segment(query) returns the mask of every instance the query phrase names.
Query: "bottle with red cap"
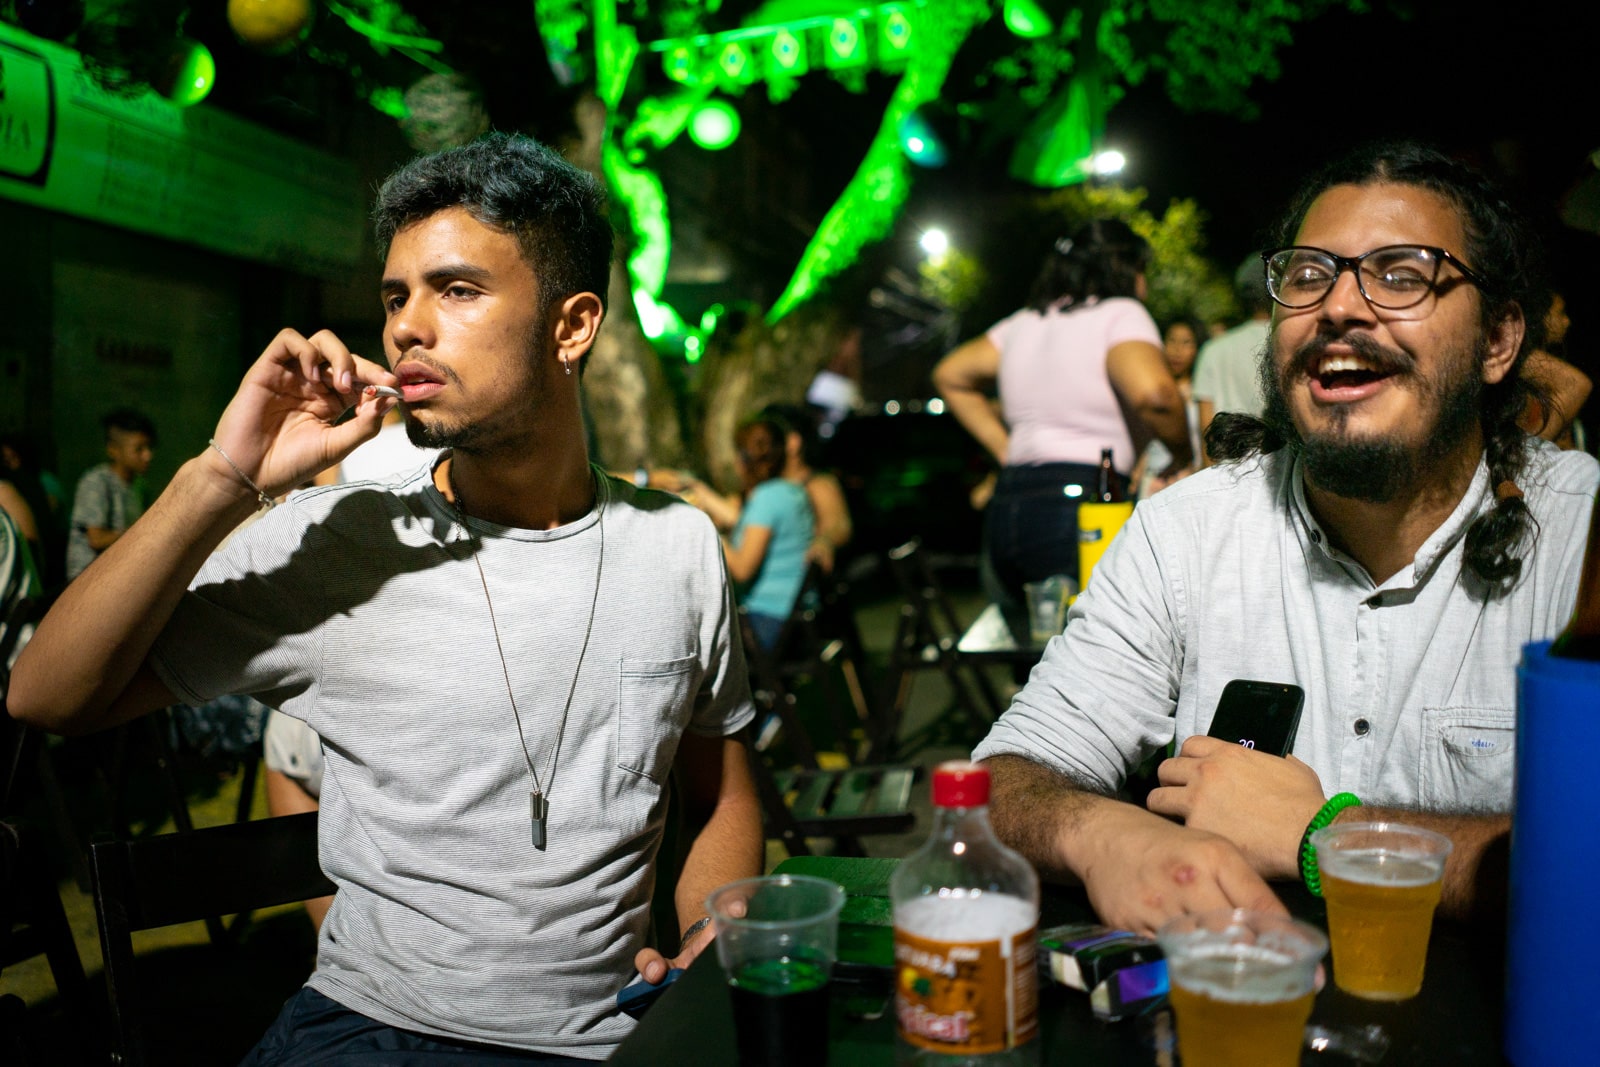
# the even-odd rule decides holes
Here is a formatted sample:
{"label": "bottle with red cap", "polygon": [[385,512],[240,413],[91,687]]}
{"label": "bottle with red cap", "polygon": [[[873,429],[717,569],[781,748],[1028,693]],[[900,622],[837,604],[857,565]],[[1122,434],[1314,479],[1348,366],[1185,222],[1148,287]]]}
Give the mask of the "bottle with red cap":
{"label": "bottle with red cap", "polygon": [[934,826],[927,842],[898,865],[890,884],[894,913],[898,1065],[1027,1065],[1038,1064],[1036,934],[1039,909],[1039,880],[1030,863],[996,839],[988,818],[990,780],[987,768],[967,761],[938,764],[933,773]]}

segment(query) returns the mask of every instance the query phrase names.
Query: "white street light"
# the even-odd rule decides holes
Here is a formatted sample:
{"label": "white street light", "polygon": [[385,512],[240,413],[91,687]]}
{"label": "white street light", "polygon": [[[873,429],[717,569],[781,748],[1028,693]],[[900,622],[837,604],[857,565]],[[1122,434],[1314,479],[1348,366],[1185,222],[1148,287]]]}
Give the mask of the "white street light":
{"label": "white street light", "polygon": [[937,258],[944,255],[949,249],[950,243],[948,235],[940,228],[931,228],[923,232],[919,240],[920,247],[930,258]]}
{"label": "white street light", "polygon": [[1091,163],[1091,168],[1096,175],[1104,177],[1121,172],[1126,164],[1126,157],[1118,150],[1107,150],[1099,153],[1094,156]]}

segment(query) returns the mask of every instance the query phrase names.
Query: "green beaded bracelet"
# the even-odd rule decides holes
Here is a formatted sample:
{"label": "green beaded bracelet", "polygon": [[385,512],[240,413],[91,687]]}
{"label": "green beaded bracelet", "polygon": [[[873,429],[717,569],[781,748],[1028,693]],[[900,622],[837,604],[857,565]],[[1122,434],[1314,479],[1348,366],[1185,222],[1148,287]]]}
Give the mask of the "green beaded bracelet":
{"label": "green beaded bracelet", "polygon": [[1312,834],[1332,823],[1336,816],[1347,808],[1359,806],[1363,803],[1354,793],[1342,792],[1329,798],[1310,821],[1302,838],[1300,849],[1300,864],[1303,881],[1309,891],[1316,896],[1322,896],[1321,878],[1316,848],[1311,842]]}

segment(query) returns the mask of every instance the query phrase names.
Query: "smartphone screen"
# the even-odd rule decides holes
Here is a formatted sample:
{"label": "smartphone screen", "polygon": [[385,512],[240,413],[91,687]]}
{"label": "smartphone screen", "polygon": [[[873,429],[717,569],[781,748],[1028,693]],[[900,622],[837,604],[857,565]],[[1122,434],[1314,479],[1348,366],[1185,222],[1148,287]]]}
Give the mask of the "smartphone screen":
{"label": "smartphone screen", "polygon": [[1207,735],[1236,742],[1246,747],[1280,756],[1286,756],[1292,749],[1304,698],[1303,690],[1295,684],[1236,679],[1227,683],[1219,701]]}

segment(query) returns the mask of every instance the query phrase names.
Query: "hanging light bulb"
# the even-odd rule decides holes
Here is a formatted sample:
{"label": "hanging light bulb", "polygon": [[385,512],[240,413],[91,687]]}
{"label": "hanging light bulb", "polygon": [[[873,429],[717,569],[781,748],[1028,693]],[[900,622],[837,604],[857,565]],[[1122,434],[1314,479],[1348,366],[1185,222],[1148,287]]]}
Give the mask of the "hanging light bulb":
{"label": "hanging light bulb", "polygon": [[187,107],[199,103],[209,94],[215,81],[216,67],[212,54],[203,43],[181,37],[176,43],[159,82],[151,87],[179,107]]}
{"label": "hanging light bulb", "polygon": [[718,99],[711,99],[697,107],[689,119],[688,132],[691,139],[703,149],[714,150],[725,148],[736,140],[741,130],[741,121],[737,111],[728,102]]}
{"label": "hanging light bulb", "polygon": [[1017,36],[1027,39],[1042,37],[1052,32],[1053,26],[1050,19],[1034,0],[1006,0],[1003,11],[1003,19],[1008,29]]}
{"label": "hanging light bulb", "polygon": [[310,0],[228,0],[227,13],[229,24],[242,42],[255,49],[271,54],[288,51],[310,31],[313,13]]}
{"label": "hanging light bulb", "polygon": [[940,168],[948,162],[949,151],[943,139],[939,136],[924,110],[920,108],[903,118],[898,129],[901,148],[912,163],[929,168]]}

